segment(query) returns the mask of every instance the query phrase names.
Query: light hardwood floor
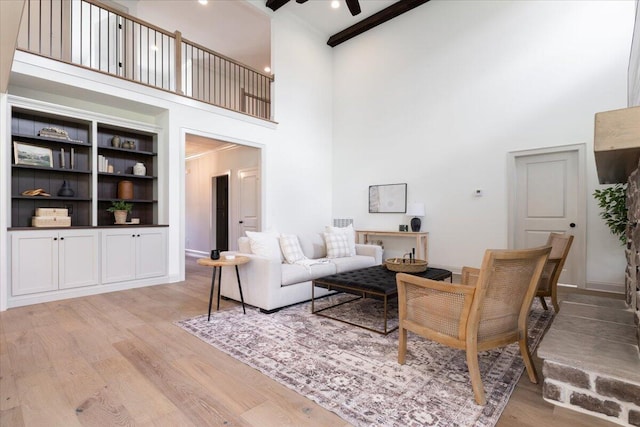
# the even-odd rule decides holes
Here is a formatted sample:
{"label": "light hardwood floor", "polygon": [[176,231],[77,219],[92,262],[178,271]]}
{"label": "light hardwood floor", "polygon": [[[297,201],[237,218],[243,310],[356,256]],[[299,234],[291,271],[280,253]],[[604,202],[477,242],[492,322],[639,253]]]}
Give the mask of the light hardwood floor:
{"label": "light hardwood floor", "polygon": [[[171,322],[205,313],[207,309],[211,270],[197,265],[187,258],[187,280],[182,282],[16,308],[0,313],[0,426],[228,426],[348,426],[346,422],[330,412],[174,326]],[[521,426],[614,426],[607,422],[548,404],[541,397],[541,386],[529,383],[527,376],[523,375],[498,423],[498,427]],[[235,302],[222,301],[221,309],[227,308]]]}

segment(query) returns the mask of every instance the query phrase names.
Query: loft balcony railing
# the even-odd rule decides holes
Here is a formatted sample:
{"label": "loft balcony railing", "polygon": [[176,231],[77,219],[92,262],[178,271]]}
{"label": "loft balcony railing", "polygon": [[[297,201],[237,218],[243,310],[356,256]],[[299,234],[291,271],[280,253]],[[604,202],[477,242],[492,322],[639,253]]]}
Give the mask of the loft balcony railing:
{"label": "loft balcony railing", "polygon": [[49,58],[111,75],[152,87],[186,96],[207,103],[271,121],[272,86],[273,77],[262,73],[225,56],[183,38],[179,31],[172,33],[104,5],[88,0],[27,0],[21,23],[18,41],[18,49]]}

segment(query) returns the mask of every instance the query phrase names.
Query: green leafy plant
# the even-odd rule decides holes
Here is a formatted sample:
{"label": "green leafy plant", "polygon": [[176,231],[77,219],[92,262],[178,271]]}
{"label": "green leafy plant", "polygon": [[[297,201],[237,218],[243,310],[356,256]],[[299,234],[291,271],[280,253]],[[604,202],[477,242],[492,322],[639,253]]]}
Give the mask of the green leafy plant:
{"label": "green leafy plant", "polygon": [[626,245],[626,231],[628,219],[627,215],[626,196],[626,184],[617,184],[602,190],[595,190],[593,195],[597,201],[599,206],[602,210],[600,215],[605,221],[611,232],[619,238],[623,245]]}
{"label": "green leafy plant", "polygon": [[112,206],[107,209],[108,212],[113,212],[121,210],[127,211],[129,213],[132,211],[133,205],[132,203],[128,203],[122,200],[117,200],[119,201],[114,201],[112,202]]}

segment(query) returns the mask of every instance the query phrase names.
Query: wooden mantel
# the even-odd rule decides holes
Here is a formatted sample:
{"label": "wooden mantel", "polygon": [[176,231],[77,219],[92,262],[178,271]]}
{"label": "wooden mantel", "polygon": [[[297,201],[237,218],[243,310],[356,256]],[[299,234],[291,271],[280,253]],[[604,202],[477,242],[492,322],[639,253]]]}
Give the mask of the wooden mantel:
{"label": "wooden mantel", "polygon": [[626,183],[631,172],[638,167],[640,156],[640,106],[598,113],[595,116],[594,152],[599,180],[601,184]]}

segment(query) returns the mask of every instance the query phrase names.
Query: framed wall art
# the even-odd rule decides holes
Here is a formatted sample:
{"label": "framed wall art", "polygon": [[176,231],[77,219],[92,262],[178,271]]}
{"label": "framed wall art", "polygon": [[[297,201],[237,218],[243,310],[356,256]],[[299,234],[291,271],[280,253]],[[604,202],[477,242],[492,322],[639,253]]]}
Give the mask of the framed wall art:
{"label": "framed wall art", "polygon": [[369,213],[405,213],[407,204],[407,186],[406,182],[401,184],[373,185],[369,187]]}
{"label": "framed wall art", "polygon": [[53,167],[53,160],[52,149],[18,142],[14,142],[14,150],[15,164],[20,165],[24,165],[46,167]]}

